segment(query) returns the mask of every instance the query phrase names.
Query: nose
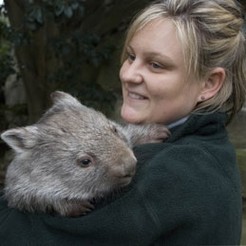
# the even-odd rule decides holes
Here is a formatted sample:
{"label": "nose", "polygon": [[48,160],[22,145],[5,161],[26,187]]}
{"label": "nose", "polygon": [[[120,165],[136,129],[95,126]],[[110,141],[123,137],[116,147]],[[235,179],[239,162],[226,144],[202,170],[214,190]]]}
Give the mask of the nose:
{"label": "nose", "polygon": [[130,149],[126,150],[123,150],[117,162],[112,166],[110,170],[110,174],[114,181],[117,185],[122,187],[128,185],[131,181],[136,171],[136,168],[137,160],[134,155],[132,151]]}
{"label": "nose", "polygon": [[139,65],[136,60],[131,63],[130,63],[127,61],[125,61],[120,70],[120,78],[122,82],[129,83],[141,83],[143,80],[143,78],[140,63]]}

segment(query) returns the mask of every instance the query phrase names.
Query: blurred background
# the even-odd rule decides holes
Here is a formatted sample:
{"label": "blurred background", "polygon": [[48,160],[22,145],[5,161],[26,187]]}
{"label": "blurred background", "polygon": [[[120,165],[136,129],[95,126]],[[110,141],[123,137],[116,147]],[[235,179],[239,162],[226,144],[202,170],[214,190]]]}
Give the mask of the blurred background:
{"label": "blurred background", "polygon": [[[76,96],[85,104],[104,112],[109,118],[119,119],[118,109],[121,102],[121,92],[118,74],[120,66],[120,55],[127,27],[131,19],[137,12],[152,0],[39,0],[0,0],[0,132],[6,129],[33,123],[39,118],[50,105],[50,93],[55,90],[63,90]],[[242,200],[246,200],[246,106],[228,127],[229,136],[236,148],[242,181]],[[5,144],[0,139],[0,186],[3,186],[5,170],[11,158],[11,154]],[[243,226],[242,244],[246,244],[246,221]],[[246,8],[246,0],[240,1]]]}
{"label": "blurred background", "polygon": [[[132,17],[151,0],[145,0],[55,0],[3,0],[0,4],[0,132],[9,128],[31,124],[38,120],[50,105],[50,93],[56,90],[63,90],[79,98],[82,103],[102,111],[109,117],[118,119],[118,109],[121,102],[121,87],[118,75],[120,64],[120,55],[127,27]],[[10,161],[11,155],[6,145],[0,140],[0,185],[3,185],[4,175],[6,167]]]}

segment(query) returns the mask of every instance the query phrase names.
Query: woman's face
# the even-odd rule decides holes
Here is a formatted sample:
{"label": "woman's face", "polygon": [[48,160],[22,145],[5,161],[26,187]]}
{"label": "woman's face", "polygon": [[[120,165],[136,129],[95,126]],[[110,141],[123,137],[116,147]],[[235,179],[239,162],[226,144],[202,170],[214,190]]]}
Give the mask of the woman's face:
{"label": "woman's face", "polygon": [[121,115],[124,120],[131,123],[147,123],[152,122],[168,124],[181,118],[188,115],[194,108],[198,101],[201,90],[201,83],[194,81],[191,77],[187,78],[183,55],[180,42],[176,34],[175,26],[169,19],[164,20],[155,20],[148,24],[142,29],[136,33],[127,45],[127,58],[124,62],[120,70],[120,78],[122,83],[123,99],[123,104],[121,110]]}

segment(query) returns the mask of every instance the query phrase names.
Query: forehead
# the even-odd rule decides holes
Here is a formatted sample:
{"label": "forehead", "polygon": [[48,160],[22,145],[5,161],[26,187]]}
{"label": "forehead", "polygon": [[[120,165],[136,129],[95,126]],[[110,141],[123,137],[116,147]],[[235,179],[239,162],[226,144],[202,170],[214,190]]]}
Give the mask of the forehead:
{"label": "forehead", "polygon": [[69,107],[69,105],[64,107],[53,107],[40,119],[39,123],[47,129],[53,129],[59,131],[59,129],[66,129],[66,132],[74,132],[78,131],[79,132],[83,131],[92,132],[96,129],[103,129],[109,125],[109,123],[107,119],[104,115],[99,112],[89,108],[85,107]]}
{"label": "forehead", "polygon": [[170,19],[157,19],[150,22],[146,24],[141,28],[137,30],[132,36],[127,45],[135,49],[144,51],[143,50],[163,56],[169,57],[180,65],[183,65],[184,61],[182,46],[179,38],[178,38],[176,26],[174,24]]}

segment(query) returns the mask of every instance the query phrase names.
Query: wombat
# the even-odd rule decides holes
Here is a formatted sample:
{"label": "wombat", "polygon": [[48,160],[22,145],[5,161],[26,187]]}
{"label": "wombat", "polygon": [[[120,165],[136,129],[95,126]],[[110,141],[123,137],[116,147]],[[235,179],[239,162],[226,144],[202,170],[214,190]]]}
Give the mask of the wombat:
{"label": "wombat", "polygon": [[159,142],[168,137],[169,132],[165,126],[156,124],[140,125],[130,125],[122,126],[106,118],[102,113],[83,105],[75,98],[65,92],[57,91],[51,94],[53,105],[41,118],[37,123],[29,126],[11,129],[2,133],[1,137],[15,152],[14,159],[7,168],[4,191],[5,198],[8,202],[8,206],[31,212],[54,212],[64,216],[77,216],[88,212],[94,208],[90,200],[105,195],[129,184],[134,176],[137,162],[132,150],[133,145],[150,142]]}

